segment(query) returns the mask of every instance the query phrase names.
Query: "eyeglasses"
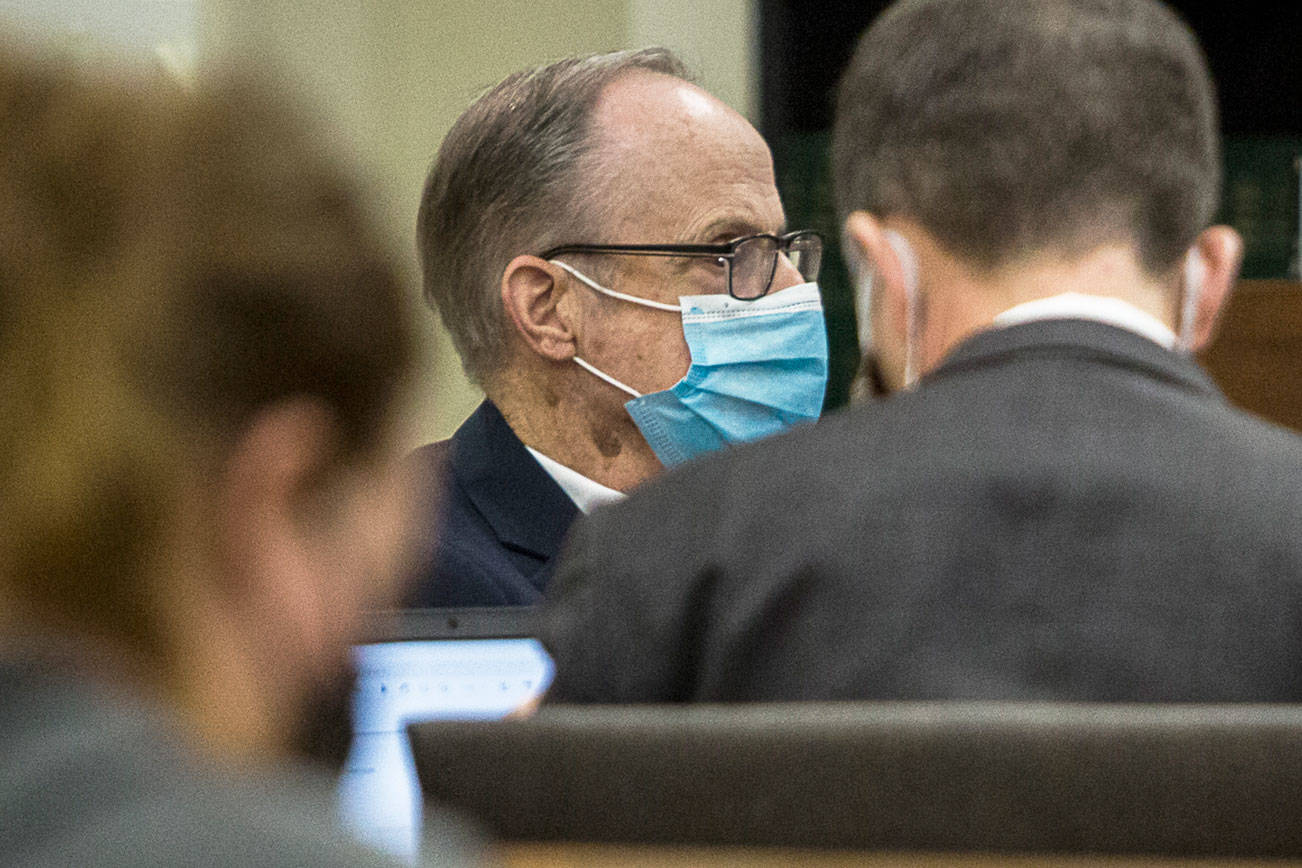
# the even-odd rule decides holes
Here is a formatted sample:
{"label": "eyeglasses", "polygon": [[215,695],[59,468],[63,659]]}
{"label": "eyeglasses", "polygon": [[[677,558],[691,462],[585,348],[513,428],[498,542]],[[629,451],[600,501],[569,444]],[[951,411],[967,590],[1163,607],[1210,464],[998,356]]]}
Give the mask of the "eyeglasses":
{"label": "eyeglasses", "polygon": [[724,244],[570,245],[558,246],[541,254],[541,258],[549,260],[564,254],[589,254],[642,255],[668,257],[713,257],[725,270],[729,295],[740,300],[755,300],[769,292],[777,267],[778,254],[784,254],[806,282],[815,281],[820,269],[824,241],[817,232],[803,230],[780,235],[763,233],[743,237]]}

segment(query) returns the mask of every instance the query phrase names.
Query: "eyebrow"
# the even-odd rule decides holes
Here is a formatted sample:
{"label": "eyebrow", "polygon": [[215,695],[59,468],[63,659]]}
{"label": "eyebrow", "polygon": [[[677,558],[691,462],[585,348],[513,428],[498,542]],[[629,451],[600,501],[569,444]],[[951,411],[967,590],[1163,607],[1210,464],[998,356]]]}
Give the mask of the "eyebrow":
{"label": "eyebrow", "polygon": [[[763,233],[767,231],[749,219],[731,215],[713,220],[699,231],[693,234],[691,243],[710,243],[725,236],[729,239]],[[776,234],[781,234],[787,230],[785,222],[779,227]]]}

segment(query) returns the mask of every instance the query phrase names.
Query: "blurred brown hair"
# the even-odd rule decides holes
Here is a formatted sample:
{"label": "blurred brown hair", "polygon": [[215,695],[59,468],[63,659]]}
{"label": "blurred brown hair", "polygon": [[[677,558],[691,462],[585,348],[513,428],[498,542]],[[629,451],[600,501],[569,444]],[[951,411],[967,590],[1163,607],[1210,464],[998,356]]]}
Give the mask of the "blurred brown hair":
{"label": "blurred brown hair", "polygon": [[199,84],[193,91],[148,75],[39,62],[10,49],[0,54],[0,455],[0,606],[77,632],[103,634],[147,652],[161,652],[156,595],[143,578],[160,545],[178,493],[215,472],[242,429],[260,409],[289,398],[314,398],[331,411],[339,437],[336,465],[363,460],[385,435],[414,360],[412,325],[396,270],[361,208],[349,181],[316,143],[296,111],[266,86],[231,78]]}

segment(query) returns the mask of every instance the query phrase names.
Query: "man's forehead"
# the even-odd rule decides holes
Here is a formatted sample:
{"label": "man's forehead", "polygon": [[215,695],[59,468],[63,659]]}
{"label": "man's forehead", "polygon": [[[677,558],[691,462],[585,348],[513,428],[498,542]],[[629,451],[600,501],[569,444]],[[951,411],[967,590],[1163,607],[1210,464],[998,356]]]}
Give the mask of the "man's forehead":
{"label": "man's forehead", "polygon": [[[668,145],[684,147],[767,150],[762,138],[745,118],[714,96],[687,81],[663,74],[643,71],[634,71],[619,77],[603,90],[594,109],[593,124],[601,146],[622,150],[656,151]],[[660,156],[670,156],[661,150]]]}
{"label": "man's forehead", "polygon": [[742,116],[705,91],[685,81],[661,74],[637,72],[618,78],[603,93],[594,113],[594,132],[610,193],[628,204],[623,223],[652,222],[664,224],[658,232],[672,231],[674,237],[654,240],[686,240],[686,236],[704,233],[714,224],[730,223],[750,231],[773,231],[781,227],[782,213],[774,183],[771,156],[761,136]]}
{"label": "man's forehead", "polygon": [[649,123],[659,123],[669,126],[683,122],[704,121],[715,115],[736,114],[727,105],[699,87],[685,80],[665,74],[646,70],[633,70],[619,76],[604,88],[597,101],[594,114],[599,125],[612,130],[623,128],[641,129]]}

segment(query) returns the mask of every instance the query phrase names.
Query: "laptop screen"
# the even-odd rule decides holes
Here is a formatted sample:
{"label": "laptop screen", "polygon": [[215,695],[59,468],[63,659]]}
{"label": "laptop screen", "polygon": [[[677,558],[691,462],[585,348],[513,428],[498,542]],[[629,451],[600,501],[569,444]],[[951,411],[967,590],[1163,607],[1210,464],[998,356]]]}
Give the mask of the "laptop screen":
{"label": "laptop screen", "polygon": [[417,855],[421,820],[421,795],[405,727],[413,722],[443,719],[497,719],[541,695],[551,680],[552,663],[539,642],[531,636],[534,611],[528,608],[422,610],[376,615],[365,641],[352,649],[358,679],[352,701],[353,725],[352,743],[340,783],[340,804],[345,824],[366,842],[399,857],[412,858]]}

